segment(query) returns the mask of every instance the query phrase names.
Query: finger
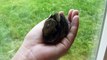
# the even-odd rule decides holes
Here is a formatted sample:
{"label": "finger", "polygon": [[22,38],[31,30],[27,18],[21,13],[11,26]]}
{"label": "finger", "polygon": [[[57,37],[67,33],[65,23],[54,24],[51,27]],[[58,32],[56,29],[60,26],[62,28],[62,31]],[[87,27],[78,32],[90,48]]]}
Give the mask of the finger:
{"label": "finger", "polygon": [[72,17],[72,13],[74,9],[70,9],[68,13],[68,19],[71,23]]}
{"label": "finger", "polygon": [[67,36],[68,41],[69,40],[71,44],[70,45],[72,44],[76,36],[78,30],[79,24],[79,16],[77,15],[73,17],[72,24],[71,23],[72,26],[68,35]]}
{"label": "finger", "polygon": [[73,19],[74,16],[79,14],[78,11],[78,10],[71,9],[68,14],[68,21],[69,19],[68,24],[70,29],[71,27],[71,23]]}
{"label": "finger", "polygon": [[68,35],[67,34],[67,38],[64,38],[61,43],[57,45],[58,50],[61,51],[62,51],[62,53],[68,50],[72,44],[74,40],[78,30],[79,22],[79,15],[78,17],[77,15],[73,17],[72,26]]}
{"label": "finger", "polygon": [[78,10],[74,10],[72,13],[72,17],[71,15],[72,19],[71,17],[72,20],[75,15],[79,15],[79,14]]}

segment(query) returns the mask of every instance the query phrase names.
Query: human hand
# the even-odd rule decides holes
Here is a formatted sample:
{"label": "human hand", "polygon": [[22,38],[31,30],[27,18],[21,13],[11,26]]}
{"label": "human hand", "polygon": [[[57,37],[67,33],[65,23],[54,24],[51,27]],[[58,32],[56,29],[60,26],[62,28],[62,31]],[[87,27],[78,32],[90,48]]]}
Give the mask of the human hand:
{"label": "human hand", "polygon": [[[11,59],[14,60],[56,60],[60,57],[66,53],[72,44],[76,36],[78,29],[79,23],[79,19],[78,12],[77,10],[73,10],[71,9],[68,14],[68,17],[67,17],[69,21],[69,23],[70,27],[71,25],[70,30],[67,36],[68,37],[63,38],[63,40],[59,43],[55,45],[46,45],[43,41],[42,34],[42,30],[45,20],[44,20],[35,26],[26,36],[23,43],[20,48],[17,52],[16,55]],[[63,14],[61,11],[60,14]]]}

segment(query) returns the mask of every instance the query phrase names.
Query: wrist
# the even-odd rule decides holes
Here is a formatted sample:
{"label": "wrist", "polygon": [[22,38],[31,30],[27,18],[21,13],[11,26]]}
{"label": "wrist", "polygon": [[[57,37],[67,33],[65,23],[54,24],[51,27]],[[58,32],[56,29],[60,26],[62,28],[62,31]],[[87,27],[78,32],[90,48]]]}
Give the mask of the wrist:
{"label": "wrist", "polygon": [[12,60],[28,60],[28,57],[26,56],[28,51],[25,47],[21,46],[14,56],[13,56]]}

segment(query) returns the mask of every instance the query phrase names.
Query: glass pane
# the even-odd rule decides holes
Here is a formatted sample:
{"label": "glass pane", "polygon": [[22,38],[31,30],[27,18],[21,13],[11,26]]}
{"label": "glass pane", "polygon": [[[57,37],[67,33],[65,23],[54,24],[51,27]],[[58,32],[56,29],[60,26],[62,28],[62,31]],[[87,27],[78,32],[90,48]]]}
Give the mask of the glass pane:
{"label": "glass pane", "polygon": [[61,57],[60,60],[89,60],[93,59],[94,60],[96,55],[99,42],[101,28],[102,26],[104,12],[105,2],[105,0],[0,0],[0,60],[10,60],[12,57],[16,52],[22,43],[25,36],[28,32],[34,25],[38,23],[42,20],[48,17],[50,14],[61,11],[65,11],[64,12],[67,17],[67,12],[71,9],[75,9],[79,10],[80,20],[80,24],[78,33],[76,38],[73,44],[65,56]]}

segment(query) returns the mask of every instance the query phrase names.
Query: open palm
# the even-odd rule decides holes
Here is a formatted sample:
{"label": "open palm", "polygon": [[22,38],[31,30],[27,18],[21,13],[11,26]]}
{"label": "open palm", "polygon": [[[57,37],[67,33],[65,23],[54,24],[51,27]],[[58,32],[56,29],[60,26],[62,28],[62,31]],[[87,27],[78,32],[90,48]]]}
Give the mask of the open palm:
{"label": "open palm", "polygon": [[[42,36],[42,29],[44,25],[45,20],[44,20],[35,26],[26,36],[22,45],[16,54],[13,58],[13,60],[56,60],[60,57],[66,53],[72,44],[74,40],[77,33],[78,28],[79,24],[79,20],[78,11],[76,10],[70,10],[68,14],[68,17],[70,30],[67,36],[68,37],[66,37],[59,43],[55,45],[48,45],[44,44]],[[21,54],[22,58],[19,58],[16,56],[20,56]],[[63,12],[60,12],[60,14],[63,14]]]}

